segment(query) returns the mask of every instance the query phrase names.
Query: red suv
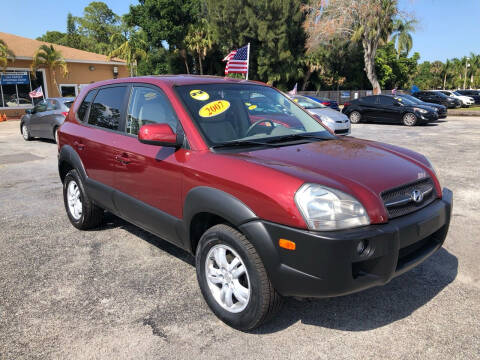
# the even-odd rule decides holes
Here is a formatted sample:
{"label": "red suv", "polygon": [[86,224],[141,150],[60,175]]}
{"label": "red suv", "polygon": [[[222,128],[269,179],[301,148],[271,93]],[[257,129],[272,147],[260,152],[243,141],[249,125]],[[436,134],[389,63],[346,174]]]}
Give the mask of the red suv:
{"label": "red suv", "polygon": [[216,315],[230,326],[243,330],[253,329],[268,319],[280,306],[282,296],[327,297],[347,294],[385,283],[422,262],[442,246],[448,230],[452,206],[452,192],[441,188],[432,166],[423,155],[395,146],[347,137],[337,137],[278,90],[258,82],[212,77],[180,76],[150,76],[101,82],[85,87],[77,98],[59,132],[59,173],[64,186],[64,203],[70,222],[80,230],[100,225],[104,209],[190,252],[195,256],[198,281],[205,300]]}

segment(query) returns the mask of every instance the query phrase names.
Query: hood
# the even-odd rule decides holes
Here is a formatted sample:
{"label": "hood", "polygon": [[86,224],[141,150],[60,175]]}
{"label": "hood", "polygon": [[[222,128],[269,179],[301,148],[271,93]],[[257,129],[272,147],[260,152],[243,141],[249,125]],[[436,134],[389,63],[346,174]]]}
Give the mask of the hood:
{"label": "hood", "polygon": [[409,107],[414,108],[419,108],[427,110],[433,112],[435,112],[436,107],[437,109],[440,108],[429,104],[416,104],[414,105],[409,105]]}
{"label": "hood", "polygon": [[313,114],[319,115],[326,116],[335,121],[341,121],[343,122],[348,121],[348,117],[344,114],[328,107],[326,108],[322,108],[308,109],[307,111]]}
{"label": "hood", "polygon": [[381,192],[429,176],[435,179],[433,174],[426,164],[422,162],[427,160],[421,155],[407,150],[402,154],[399,148],[379,143],[352,138],[343,138],[336,140],[329,140],[275,148],[271,148],[228,155],[268,167],[295,177],[305,182],[315,183],[337,189],[353,195],[366,206],[371,220],[380,222],[384,220],[385,213],[379,196]]}

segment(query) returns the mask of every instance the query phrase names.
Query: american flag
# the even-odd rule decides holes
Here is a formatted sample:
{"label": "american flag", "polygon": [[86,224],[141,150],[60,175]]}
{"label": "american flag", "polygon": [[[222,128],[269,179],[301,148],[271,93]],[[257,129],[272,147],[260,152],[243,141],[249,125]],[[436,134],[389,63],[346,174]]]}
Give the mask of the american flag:
{"label": "american flag", "polygon": [[249,49],[249,45],[240,48],[232,51],[222,60],[227,62],[225,69],[225,75],[231,73],[235,73],[248,74],[248,64],[249,60],[248,57]]}
{"label": "american flag", "polygon": [[36,89],[28,93],[31,98],[36,98],[43,97],[43,91],[41,86]]}

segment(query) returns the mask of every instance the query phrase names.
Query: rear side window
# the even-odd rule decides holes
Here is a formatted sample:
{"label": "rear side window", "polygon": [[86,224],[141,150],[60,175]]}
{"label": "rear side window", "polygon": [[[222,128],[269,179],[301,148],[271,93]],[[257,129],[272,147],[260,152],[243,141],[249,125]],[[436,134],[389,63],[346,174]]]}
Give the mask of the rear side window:
{"label": "rear side window", "polygon": [[393,105],[393,98],[386,96],[380,96],[379,99],[379,103],[382,105]]}
{"label": "rear side window", "polygon": [[159,91],[148,87],[142,87],[134,87],[130,100],[127,116],[127,122],[126,131],[128,134],[137,135],[140,127],[144,125],[157,123],[162,124],[168,124],[175,133],[177,129],[178,121],[173,109],[165,95]]}
{"label": "rear side window", "polygon": [[[91,90],[84,99],[77,112],[77,114],[78,120],[82,121],[82,122],[86,120],[85,117],[91,102],[92,102],[95,90]],[[69,107],[70,107],[66,101],[65,105]]]}
{"label": "rear side window", "polygon": [[113,130],[118,130],[120,122],[122,105],[124,100],[126,88],[125,86],[117,87],[104,88],[99,90],[91,106],[88,121],[89,124],[100,127]]}
{"label": "rear side window", "polygon": [[374,96],[368,96],[366,97],[360,98],[359,101],[364,104],[375,104],[376,97]]}

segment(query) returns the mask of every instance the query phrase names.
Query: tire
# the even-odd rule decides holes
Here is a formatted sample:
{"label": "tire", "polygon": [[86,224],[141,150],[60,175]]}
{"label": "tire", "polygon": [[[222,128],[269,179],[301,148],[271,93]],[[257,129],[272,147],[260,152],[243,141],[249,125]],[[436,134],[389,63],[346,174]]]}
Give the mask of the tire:
{"label": "tire", "polygon": [[356,111],[352,111],[349,115],[350,122],[354,124],[356,124],[360,123],[362,116],[360,112]]}
{"label": "tire", "polygon": [[[228,225],[220,224],[212,227],[203,234],[199,242],[196,253],[196,265],[197,279],[204,298],[210,308],[218,318],[228,325],[236,329],[244,331],[252,330],[269,320],[281,308],[282,298],[273,287],[269,279],[263,263],[254,247],[243,234]],[[225,266],[219,265],[216,258],[222,259],[221,253],[225,249]],[[231,271],[221,271],[234,263],[236,257],[240,261]],[[224,288],[229,296],[224,297],[223,306],[221,293]],[[226,300],[230,298],[231,308]],[[240,272],[243,264],[245,272]]]}
{"label": "tire", "polygon": [[21,132],[23,137],[25,141],[30,141],[32,138],[28,129],[28,126],[26,124],[22,124],[21,128]]}
{"label": "tire", "polygon": [[53,130],[53,137],[56,144],[58,144],[58,126],[55,126]]}
{"label": "tire", "polygon": [[417,124],[418,120],[416,115],[412,113],[407,113],[403,115],[402,120],[403,124],[406,126],[414,126]]}
{"label": "tire", "polygon": [[[70,221],[77,229],[84,230],[90,229],[98,226],[103,221],[103,210],[91,201],[85,191],[83,182],[78,174],[77,170],[74,169],[69,171],[65,177],[63,185],[63,189],[64,203],[67,214]],[[74,201],[75,196],[79,202]]]}

